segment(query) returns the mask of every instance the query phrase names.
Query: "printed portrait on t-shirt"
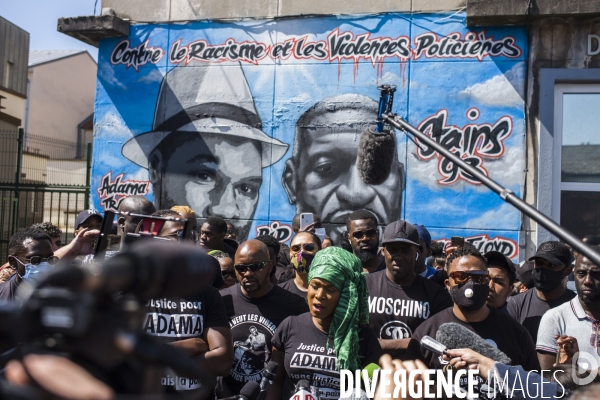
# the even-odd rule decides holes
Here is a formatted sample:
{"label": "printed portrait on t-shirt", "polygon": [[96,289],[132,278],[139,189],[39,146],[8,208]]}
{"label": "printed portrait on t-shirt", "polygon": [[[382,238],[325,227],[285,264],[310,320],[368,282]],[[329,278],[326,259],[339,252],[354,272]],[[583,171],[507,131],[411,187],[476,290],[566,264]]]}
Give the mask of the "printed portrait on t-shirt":
{"label": "printed portrait on t-shirt", "polygon": [[[270,359],[270,341],[274,331],[274,327],[266,318],[253,315],[244,315],[238,319],[234,319],[234,323],[230,321],[234,342],[234,360],[230,375],[234,380],[244,383],[250,381],[260,381],[262,372]],[[245,320],[245,322],[237,323],[236,322]]]}

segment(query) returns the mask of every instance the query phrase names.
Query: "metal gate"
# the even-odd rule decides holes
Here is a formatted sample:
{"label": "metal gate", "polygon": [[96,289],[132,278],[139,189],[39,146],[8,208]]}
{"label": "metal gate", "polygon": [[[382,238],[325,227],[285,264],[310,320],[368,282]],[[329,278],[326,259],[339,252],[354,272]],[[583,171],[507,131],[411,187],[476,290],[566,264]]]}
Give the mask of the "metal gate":
{"label": "metal gate", "polygon": [[[63,231],[62,243],[68,243],[73,237],[75,219],[78,212],[89,207],[91,156],[91,144],[87,146],[87,152],[80,151],[78,144],[39,136],[25,134],[21,128],[19,131],[0,131],[0,265],[7,261],[8,242],[14,232],[40,222],[51,222]],[[77,153],[86,155],[77,159]]]}

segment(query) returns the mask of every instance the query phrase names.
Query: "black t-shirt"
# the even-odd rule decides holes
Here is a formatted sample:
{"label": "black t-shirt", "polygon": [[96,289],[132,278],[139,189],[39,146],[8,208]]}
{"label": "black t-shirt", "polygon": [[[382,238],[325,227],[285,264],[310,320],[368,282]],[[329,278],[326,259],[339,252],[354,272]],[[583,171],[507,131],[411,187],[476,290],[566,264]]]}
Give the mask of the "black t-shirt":
{"label": "black t-shirt", "polygon": [[508,311],[511,316],[528,330],[533,339],[534,343],[537,341],[537,335],[541,319],[543,315],[547,311],[571,300],[576,296],[575,292],[568,290],[558,299],[547,301],[540,299],[537,295],[537,289],[533,288],[514,296],[508,298]]}
{"label": "black t-shirt", "polygon": [[285,243],[281,243],[280,250],[278,254],[277,270],[278,269],[287,269],[287,268],[291,263],[290,252],[290,248]]}
{"label": "black t-shirt", "polygon": [[452,299],[446,289],[418,275],[410,286],[396,285],[387,278],[386,271],[380,271],[366,276],[369,293],[369,324],[373,329],[377,337],[383,339],[399,339],[410,338],[417,327],[426,320],[437,313],[453,305]]}
{"label": "black t-shirt", "polygon": [[[337,366],[337,358],[331,342],[327,349],[328,335],[317,328],[312,321],[310,312],[298,316],[289,317],[280,324],[272,339],[273,345],[277,350],[285,353],[285,367],[286,373],[282,399],[290,399],[294,392],[294,387],[300,379],[308,379],[312,386],[319,388],[320,398],[324,400],[340,398],[340,376]],[[363,368],[372,363],[377,363],[381,355],[381,349],[378,341],[370,327],[365,325],[359,330],[359,349],[360,363],[359,368]]]}
{"label": "black t-shirt", "polygon": [[[442,324],[453,322],[461,325],[474,332],[506,354],[512,361],[511,365],[520,365],[527,371],[539,369],[539,365],[534,342],[526,329],[508,315],[495,309],[491,308],[488,317],[481,322],[469,323],[462,321],[455,316],[452,308],[448,308],[430,318],[418,327],[412,337],[406,352],[406,360],[421,359],[430,369],[443,369],[448,363],[432,352],[422,349],[419,342],[423,336],[427,335],[435,339],[437,331]],[[484,388],[479,395],[481,399],[488,399],[487,394]],[[466,381],[461,387],[467,391]],[[487,382],[479,377],[480,384]],[[476,387],[475,392],[479,392]]]}
{"label": "black t-shirt", "polygon": [[308,306],[305,299],[276,286],[265,296],[255,299],[245,296],[241,291],[240,283],[220,291],[226,307],[234,343],[234,362],[229,376],[223,378],[223,390],[218,397],[225,397],[238,394],[244,384],[250,381],[259,381],[263,370],[270,360],[272,346],[271,339],[279,324],[287,317],[308,312]]}
{"label": "black t-shirt", "polygon": [[[179,297],[173,297],[149,300],[146,305],[148,309],[143,329],[149,335],[154,336],[164,343],[168,343],[193,338],[202,338],[207,328],[229,327],[224,303],[217,289],[210,286],[194,295],[183,298]],[[200,387],[200,381],[177,376],[171,371],[167,371],[162,380],[163,386],[168,386],[167,391],[180,390],[191,390]]]}
{"label": "black t-shirt", "polygon": [[0,283],[0,300],[8,301],[14,299],[16,291],[19,285],[16,279],[16,274],[13,274],[7,281]]}
{"label": "black t-shirt", "polygon": [[294,278],[295,276],[295,271],[294,266],[290,265],[283,267],[277,265],[275,275],[276,278],[279,283],[283,283],[288,281]]}
{"label": "black t-shirt", "polygon": [[295,279],[290,279],[292,280],[289,280],[279,284],[278,286],[305,299],[306,301],[307,299],[307,291],[303,291],[299,289],[295,283]]}

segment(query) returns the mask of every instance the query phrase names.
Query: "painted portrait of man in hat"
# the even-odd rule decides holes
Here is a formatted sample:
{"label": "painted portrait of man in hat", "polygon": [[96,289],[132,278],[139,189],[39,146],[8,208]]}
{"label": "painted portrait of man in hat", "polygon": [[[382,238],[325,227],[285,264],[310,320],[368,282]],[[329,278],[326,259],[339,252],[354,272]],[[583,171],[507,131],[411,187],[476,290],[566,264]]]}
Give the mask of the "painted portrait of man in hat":
{"label": "painted portrait of man in hat", "polygon": [[297,213],[313,213],[319,215],[329,236],[336,242],[346,229],[346,219],[354,210],[367,209],[376,215],[380,224],[386,225],[400,218],[404,167],[395,154],[390,175],[381,185],[368,185],[361,180],[356,167],[356,162],[361,132],[369,125],[373,125],[377,115],[377,102],[367,96],[349,93],[328,97],[316,103],[301,115],[297,122],[292,155],[286,162],[282,178],[282,183],[291,204],[295,204]]}
{"label": "painted portrait of man in hat", "polygon": [[261,119],[256,110],[255,104],[242,68],[238,63],[228,64],[211,64],[191,67],[179,66],[170,70],[162,80],[155,112],[153,129],[129,140],[121,150],[126,158],[148,170],[149,178],[154,188],[154,203],[158,209],[170,208],[175,205],[189,205],[200,217],[218,216],[231,221],[236,227],[241,238],[246,238],[255,211],[262,182],[262,170],[281,159],[289,146],[263,133]]}

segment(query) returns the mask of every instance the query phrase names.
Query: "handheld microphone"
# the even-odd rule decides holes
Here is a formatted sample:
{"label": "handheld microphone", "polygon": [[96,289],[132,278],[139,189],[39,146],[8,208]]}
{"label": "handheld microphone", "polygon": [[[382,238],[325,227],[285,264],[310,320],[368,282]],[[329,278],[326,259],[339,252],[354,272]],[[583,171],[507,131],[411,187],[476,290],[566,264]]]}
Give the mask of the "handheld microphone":
{"label": "handheld microphone", "polygon": [[511,359],[503,352],[489,343],[476,333],[457,323],[445,323],[440,326],[436,334],[436,339],[447,347],[447,349],[454,349],[469,348],[480,354],[497,362],[509,365],[512,363]]}
{"label": "handheld microphone", "polygon": [[393,85],[382,85],[377,88],[381,90],[378,110],[377,123],[375,127],[367,127],[361,134],[358,150],[356,166],[362,180],[367,184],[374,185],[378,185],[384,182],[390,174],[396,150],[396,139],[394,131],[385,125],[382,117],[384,113],[390,113],[393,102],[393,94],[397,88]]}
{"label": "handheld microphone", "polygon": [[262,378],[260,382],[260,392],[258,396],[258,400],[263,400],[266,398],[267,392],[275,377],[279,368],[278,362],[270,361],[267,366],[262,373]]}
{"label": "handheld microphone", "polygon": [[364,369],[362,370],[367,372],[368,379],[370,384],[372,384],[373,378],[375,371],[377,371],[381,369],[381,367],[377,364],[373,363],[369,363],[366,367],[362,368]]}
{"label": "handheld microphone", "polygon": [[257,382],[253,381],[248,381],[242,388],[239,395],[237,395],[230,397],[219,399],[217,400],[258,400],[260,393],[260,386]]}
{"label": "handheld microphone", "polygon": [[310,385],[310,383],[308,380],[302,379],[295,385],[294,393],[290,399],[291,400],[319,400],[318,391],[314,390]]}
{"label": "handheld microphone", "polygon": [[423,348],[432,352],[440,356],[443,355],[447,355],[447,347],[443,344],[429,336],[426,335],[421,339],[420,343]]}
{"label": "handheld microphone", "polygon": [[135,294],[139,299],[145,301],[153,298],[164,297],[175,295],[184,296],[192,294],[206,286],[210,285],[217,270],[214,265],[219,261],[204,253],[191,243],[175,244],[171,242],[152,242],[136,242],[129,251],[119,253],[102,263],[92,263],[79,267],[70,266],[59,269],[45,277],[38,287],[44,285],[63,287],[93,291],[110,294],[122,292]]}

